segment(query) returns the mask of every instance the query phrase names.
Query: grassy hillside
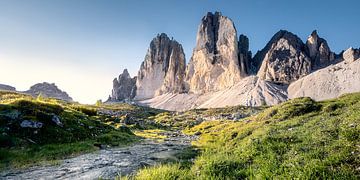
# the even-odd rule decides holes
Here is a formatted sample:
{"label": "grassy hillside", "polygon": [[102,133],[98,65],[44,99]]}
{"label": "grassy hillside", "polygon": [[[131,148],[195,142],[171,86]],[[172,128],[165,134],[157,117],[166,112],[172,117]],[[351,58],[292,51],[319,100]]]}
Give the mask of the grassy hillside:
{"label": "grassy hillside", "polygon": [[113,146],[124,145],[136,141],[138,138],[125,126],[114,127],[104,123],[104,117],[97,115],[97,108],[93,106],[86,106],[75,103],[70,103],[54,99],[47,99],[41,98],[35,99],[27,95],[9,92],[0,91],[0,169],[27,166],[36,163],[41,163],[45,161],[51,161],[67,157],[82,152],[88,152],[96,150],[100,146],[104,146],[108,145]]}
{"label": "grassy hillside", "polygon": [[173,129],[180,129],[189,128],[199,124],[200,123],[207,120],[218,119],[216,120],[227,119],[241,119],[250,116],[259,112],[266,107],[255,107],[237,106],[233,106],[235,107],[218,108],[200,109],[196,109],[190,110],[183,112],[169,112],[167,111],[158,113],[154,116],[150,116],[148,119],[165,127],[170,127]]}
{"label": "grassy hillside", "polygon": [[134,179],[254,179],[360,179],[360,93],[346,95],[334,100],[319,102],[315,102],[309,98],[298,98],[266,109],[257,115],[246,118],[240,121],[206,121],[184,131],[190,134],[201,134],[200,139],[193,144],[201,149],[201,153],[192,164],[166,164],[144,169],[137,173]]}

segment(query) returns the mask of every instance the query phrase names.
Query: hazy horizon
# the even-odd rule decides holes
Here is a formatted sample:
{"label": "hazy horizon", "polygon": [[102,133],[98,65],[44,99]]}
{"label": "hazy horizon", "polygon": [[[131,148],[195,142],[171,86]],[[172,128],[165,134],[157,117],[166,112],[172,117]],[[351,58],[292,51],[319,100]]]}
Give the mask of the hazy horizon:
{"label": "hazy horizon", "polygon": [[94,103],[99,99],[106,100],[112,89],[112,80],[117,77],[126,67],[132,76],[136,75],[151,40],[158,34],[164,32],[182,44],[188,61],[195,46],[197,29],[201,19],[208,12],[219,11],[234,21],[238,34],[244,34],[248,36],[250,41],[250,48],[254,55],[256,51],[262,49],[274,34],[282,28],[298,35],[304,42],[313,30],[318,30],[319,36],[327,40],[331,50],[337,53],[350,47],[360,47],[359,27],[357,9],[360,5],[359,1],[351,0],[338,2],[318,1],[314,2],[309,0],[294,2],[290,2],[282,0],[268,1],[230,1],[224,2],[206,1],[167,1],[163,0],[147,1],[90,1],[83,0],[73,1],[69,0],[57,1],[35,0],[22,1],[18,0],[9,1],[0,0],[0,84],[5,84],[13,86],[20,90],[26,90],[33,84],[44,82],[55,83],[61,90],[65,91],[76,101],[83,103]]}

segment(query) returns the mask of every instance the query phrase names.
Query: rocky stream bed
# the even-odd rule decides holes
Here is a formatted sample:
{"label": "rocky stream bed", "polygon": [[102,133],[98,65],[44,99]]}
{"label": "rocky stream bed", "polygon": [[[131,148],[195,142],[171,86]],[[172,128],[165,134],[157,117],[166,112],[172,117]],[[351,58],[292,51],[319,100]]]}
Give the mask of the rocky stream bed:
{"label": "rocky stream bed", "polygon": [[139,169],[146,166],[151,166],[162,161],[171,159],[173,160],[177,160],[175,155],[185,148],[189,147],[191,142],[195,137],[187,136],[177,131],[166,132],[167,137],[163,141],[159,141],[150,139],[146,139],[140,142],[127,147],[117,148],[102,149],[96,152],[85,154],[72,158],[62,160],[59,165],[39,166],[21,170],[13,170],[2,172],[0,174],[0,179],[96,179],[101,178],[108,179],[112,179],[118,176],[130,175]]}

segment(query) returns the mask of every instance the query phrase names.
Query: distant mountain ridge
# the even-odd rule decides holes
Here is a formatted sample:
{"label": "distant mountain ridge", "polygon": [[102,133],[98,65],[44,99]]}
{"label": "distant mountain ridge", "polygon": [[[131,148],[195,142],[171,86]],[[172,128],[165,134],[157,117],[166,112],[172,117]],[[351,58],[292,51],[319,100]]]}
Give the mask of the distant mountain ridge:
{"label": "distant mountain ridge", "polygon": [[[325,39],[321,38],[315,29],[309,36],[305,43],[296,35],[285,30],[281,30],[275,34],[263,49],[259,51],[252,57],[252,53],[249,49],[249,38],[242,34],[239,36],[232,20],[218,12],[213,13],[209,12],[202,18],[198,29],[195,47],[189,63],[185,64],[185,56],[180,44],[163,33],[159,35],[152,40],[144,61],[141,66],[135,82],[130,89],[136,89],[136,93],[126,98],[113,93],[111,99],[118,101],[128,100],[153,107],[171,110],[185,110],[193,108],[202,108],[240,105],[257,106],[265,104],[271,105],[276,104],[294,97],[310,95],[311,85],[317,81],[330,84],[336,82],[337,86],[330,86],[327,88],[343,88],[347,91],[337,91],[333,94],[327,94],[325,98],[335,98],[343,92],[355,92],[360,91],[360,87],[356,86],[347,87],[353,83],[358,83],[357,79],[360,75],[357,69],[360,64],[351,62],[358,61],[360,54],[360,50],[351,48],[338,54],[332,52]],[[348,62],[342,64],[341,68],[346,69],[352,66],[351,75],[347,75],[345,84],[335,79],[318,77],[314,75],[319,71],[324,77],[325,69],[340,62]],[[113,92],[119,90],[123,83],[115,80]],[[308,75],[312,76],[311,81],[304,80]],[[323,99],[321,94],[317,94],[315,99]],[[345,74],[337,74],[340,79]],[[307,87],[303,94],[301,89]],[[293,85],[301,81],[301,85]],[[295,93],[294,87],[299,88]],[[290,84],[291,90],[287,89]],[[128,79],[132,79],[129,75]]]}
{"label": "distant mountain ridge", "polygon": [[8,85],[0,84],[0,92],[1,90],[6,91],[14,91],[23,93],[28,94],[34,97],[36,97],[40,95],[44,97],[54,98],[66,101],[73,101],[73,100],[66,92],[59,89],[55,84],[56,83],[50,83],[44,82],[42,83],[38,83],[30,87],[30,89],[26,91],[16,91],[16,88],[13,87]]}

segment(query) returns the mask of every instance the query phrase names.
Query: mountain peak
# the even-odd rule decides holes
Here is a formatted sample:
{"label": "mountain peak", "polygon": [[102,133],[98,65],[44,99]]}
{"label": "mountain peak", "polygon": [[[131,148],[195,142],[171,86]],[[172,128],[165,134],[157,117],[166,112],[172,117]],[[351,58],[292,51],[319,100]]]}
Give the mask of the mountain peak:
{"label": "mountain peak", "polygon": [[35,97],[41,94],[42,96],[59,99],[67,101],[72,101],[72,98],[65,92],[61,90],[53,83],[44,82],[42,83],[38,83],[30,87],[30,89],[26,91],[25,92]]}
{"label": "mountain peak", "polygon": [[299,37],[292,33],[288,31],[284,30],[280,30],[274,35],[264,49],[260,51],[255,55],[253,63],[260,69],[257,74],[261,79],[275,82],[277,83],[288,84],[310,73],[311,69],[311,61],[308,57],[304,51],[305,45]]}
{"label": "mountain peak", "polygon": [[238,49],[238,41],[237,32],[235,27],[233,21],[225,16],[222,16],[220,12],[215,12],[215,14],[211,13],[207,13],[207,15],[203,17],[198,28],[196,46],[187,68],[187,81],[189,90],[194,93],[203,93],[223,89],[231,86],[241,79],[241,73],[239,68]]}
{"label": "mountain peak", "polygon": [[168,37],[165,33],[161,33],[161,34],[154,38],[151,42],[144,60],[142,64],[138,73],[138,77],[136,83],[137,88],[136,93],[136,99],[146,99],[154,97],[156,95],[160,95],[167,92],[184,92],[184,84],[183,80],[185,75],[185,70],[186,66],[185,55],[182,46],[175,40]]}

